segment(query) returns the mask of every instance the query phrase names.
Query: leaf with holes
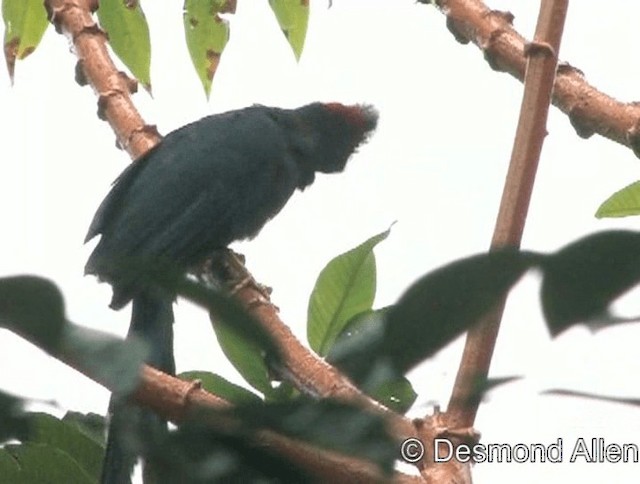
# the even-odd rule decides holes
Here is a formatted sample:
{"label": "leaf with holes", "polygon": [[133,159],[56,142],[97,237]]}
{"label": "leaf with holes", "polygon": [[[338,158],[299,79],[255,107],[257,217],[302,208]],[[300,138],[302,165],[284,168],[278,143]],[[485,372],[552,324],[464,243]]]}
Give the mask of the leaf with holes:
{"label": "leaf with holes", "polygon": [[14,78],[15,61],[24,59],[35,50],[48,26],[47,14],[42,0],[2,0],[2,14],[5,26],[4,45],[5,60],[12,83]]}
{"label": "leaf with holes", "polygon": [[309,15],[309,0],[270,0],[269,3],[276,17],[281,29],[293,50],[296,60],[299,60],[302,53],[305,41]]}
{"label": "leaf with holes", "polygon": [[235,9],[235,2],[228,0],[185,0],[184,6],[183,19],[186,41],[193,65],[199,77],[208,99],[210,94],[213,78],[218,67],[221,55],[229,38],[229,27],[228,22],[220,17],[219,13],[233,13]]}

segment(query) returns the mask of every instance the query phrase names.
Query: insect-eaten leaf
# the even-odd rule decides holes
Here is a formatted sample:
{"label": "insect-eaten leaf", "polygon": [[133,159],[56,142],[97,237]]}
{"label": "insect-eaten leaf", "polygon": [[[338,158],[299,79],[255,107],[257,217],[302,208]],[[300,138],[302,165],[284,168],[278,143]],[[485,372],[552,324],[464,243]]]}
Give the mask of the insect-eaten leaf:
{"label": "insect-eaten leaf", "polygon": [[636,215],[640,214],[640,181],[636,181],[610,196],[598,209],[595,216],[598,218],[623,217]]}
{"label": "insect-eaten leaf", "polygon": [[18,334],[48,352],[56,353],[66,323],[64,301],[60,290],[52,281],[37,276],[22,275],[0,278],[0,325]]}
{"label": "insect-eaten leaf", "polygon": [[151,54],[151,48],[148,24],[139,1],[113,0],[100,0],[97,14],[101,27],[108,33],[109,44],[115,53],[147,91],[151,92],[150,70]]}
{"label": "insect-eaten leaf", "polygon": [[501,249],[489,253],[472,256],[444,266],[424,276],[411,286],[394,306],[390,307],[385,316],[386,321],[381,351],[399,372],[404,373],[445,346],[494,308],[526,271],[538,262],[539,256],[533,253],[511,249]]}
{"label": "insect-eaten leaf", "polygon": [[233,12],[233,2],[226,0],[185,0],[184,4],[183,21],[186,41],[192,62],[208,99],[211,91],[212,81],[218,67],[222,53],[229,39],[229,26],[228,21],[222,18],[219,14]]}
{"label": "insect-eaten leaf", "polygon": [[599,328],[604,322],[617,323],[616,318],[607,318],[609,305],[617,298],[640,281],[640,233],[628,231],[608,231],[587,236],[546,257],[542,265],[544,275],[541,291],[543,311],[551,334],[555,336],[574,324],[583,322],[589,325],[591,321]]}
{"label": "insect-eaten leaf", "polygon": [[5,26],[4,43],[4,50],[6,65],[12,83],[14,81],[15,60],[22,60],[36,50],[49,24],[44,4],[41,0],[2,0],[2,14]]}
{"label": "insect-eaten leaf", "polygon": [[312,349],[321,356],[326,356],[337,337],[351,318],[360,313],[371,310],[376,290],[376,263],[373,248],[390,234],[390,229],[370,238],[358,246],[332,259],[319,274],[316,283],[309,300],[307,327],[307,339]]}
{"label": "insect-eaten leaf", "polygon": [[293,50],[296,60],[300,59],[304,46],[306,36],[309,14],[309,0],[269,0],[269,3],[275,15],[281,29]]}

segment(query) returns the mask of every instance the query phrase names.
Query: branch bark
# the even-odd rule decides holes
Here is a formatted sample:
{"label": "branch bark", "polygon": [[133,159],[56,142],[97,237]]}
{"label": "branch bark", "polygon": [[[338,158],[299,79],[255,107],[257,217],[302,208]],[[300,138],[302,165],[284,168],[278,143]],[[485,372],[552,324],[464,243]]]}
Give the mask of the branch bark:
{"label": "branch bark", "polygon": [[[557,69],[557,74],[553,88],[552,103],[568,116],[572,125],[580,137],[588,138],[595,133],[631,148],[636,156],[640,157],[640,104],[636,102],[621,102],[600,91],[588,83],[580,70],[567,63],[560,62]],[[512,13],[489,9],[481,0],[434,0],[440,11],[446,16],[447,26],[457,40],[464,44],[471,42],[480,48],[491,68],[497,71],[508,73],[520,81],[524,81],[527,59],[525,48],[529,42],[512,27],[513,17]],[[421,3],[430,4],[432,0],[417,0]]]}
{"label": "branch bark", "polygon": [[[561,39],[569,0],[542,0],[534,41],[525,46],[524,52],[528,57],[523,98],[520,112],[520,116],[491,247],[496,248],[507,246],[519,247],[521,242],[541,151],[546,133],[546,125]],[[480,401],[474,394],[478,382],[486,380],[506,300],[506,295],[491,312],[469,331],[461,363],[447,411],[449,423],[453,428],[472,427]]]}

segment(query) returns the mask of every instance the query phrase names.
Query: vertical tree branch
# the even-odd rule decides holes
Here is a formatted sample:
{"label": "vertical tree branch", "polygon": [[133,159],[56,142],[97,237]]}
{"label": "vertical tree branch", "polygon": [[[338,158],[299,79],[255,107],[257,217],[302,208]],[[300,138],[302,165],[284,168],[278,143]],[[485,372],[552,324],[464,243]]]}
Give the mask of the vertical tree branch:
{"label": "vertical tree branch", "polygon": [[[542,0],[534,41],[525,46],[525,53],[528,57],[523,98],[517,130],[491,246],[497,248],[506,246],[519,247],[521,242],[539,159],[546,132],[546,124],[556,71],[559,49],[569,0]],[[506,300],[506,295],[494,309],[469,331],[463,355],[448,408],[449,424],[454,427],[472,427],[480,402],[476,394],[479,382],[486,380]]]}

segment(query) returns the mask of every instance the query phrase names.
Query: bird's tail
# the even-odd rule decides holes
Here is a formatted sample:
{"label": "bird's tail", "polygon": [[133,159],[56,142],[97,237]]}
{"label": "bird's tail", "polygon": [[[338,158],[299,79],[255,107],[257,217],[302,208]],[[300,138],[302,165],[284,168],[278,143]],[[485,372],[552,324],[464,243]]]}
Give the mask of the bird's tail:
{"label": "bird's tail", "polygon": [[[145,444],[140,440],[163,436],[167,430],[167,422],[151,412],[112,397],[109,408],[110,418],[106,451],[103,463],[101,484],[130,484],[132,471],[137,459],[137,451]],[[151,352],[146,363],[169,374],[175,374],[175,363],[173,353],[173,322],[172,297],[144,291],[133,297],[131,322],[128,335],[140,338],[148,342]]]}

